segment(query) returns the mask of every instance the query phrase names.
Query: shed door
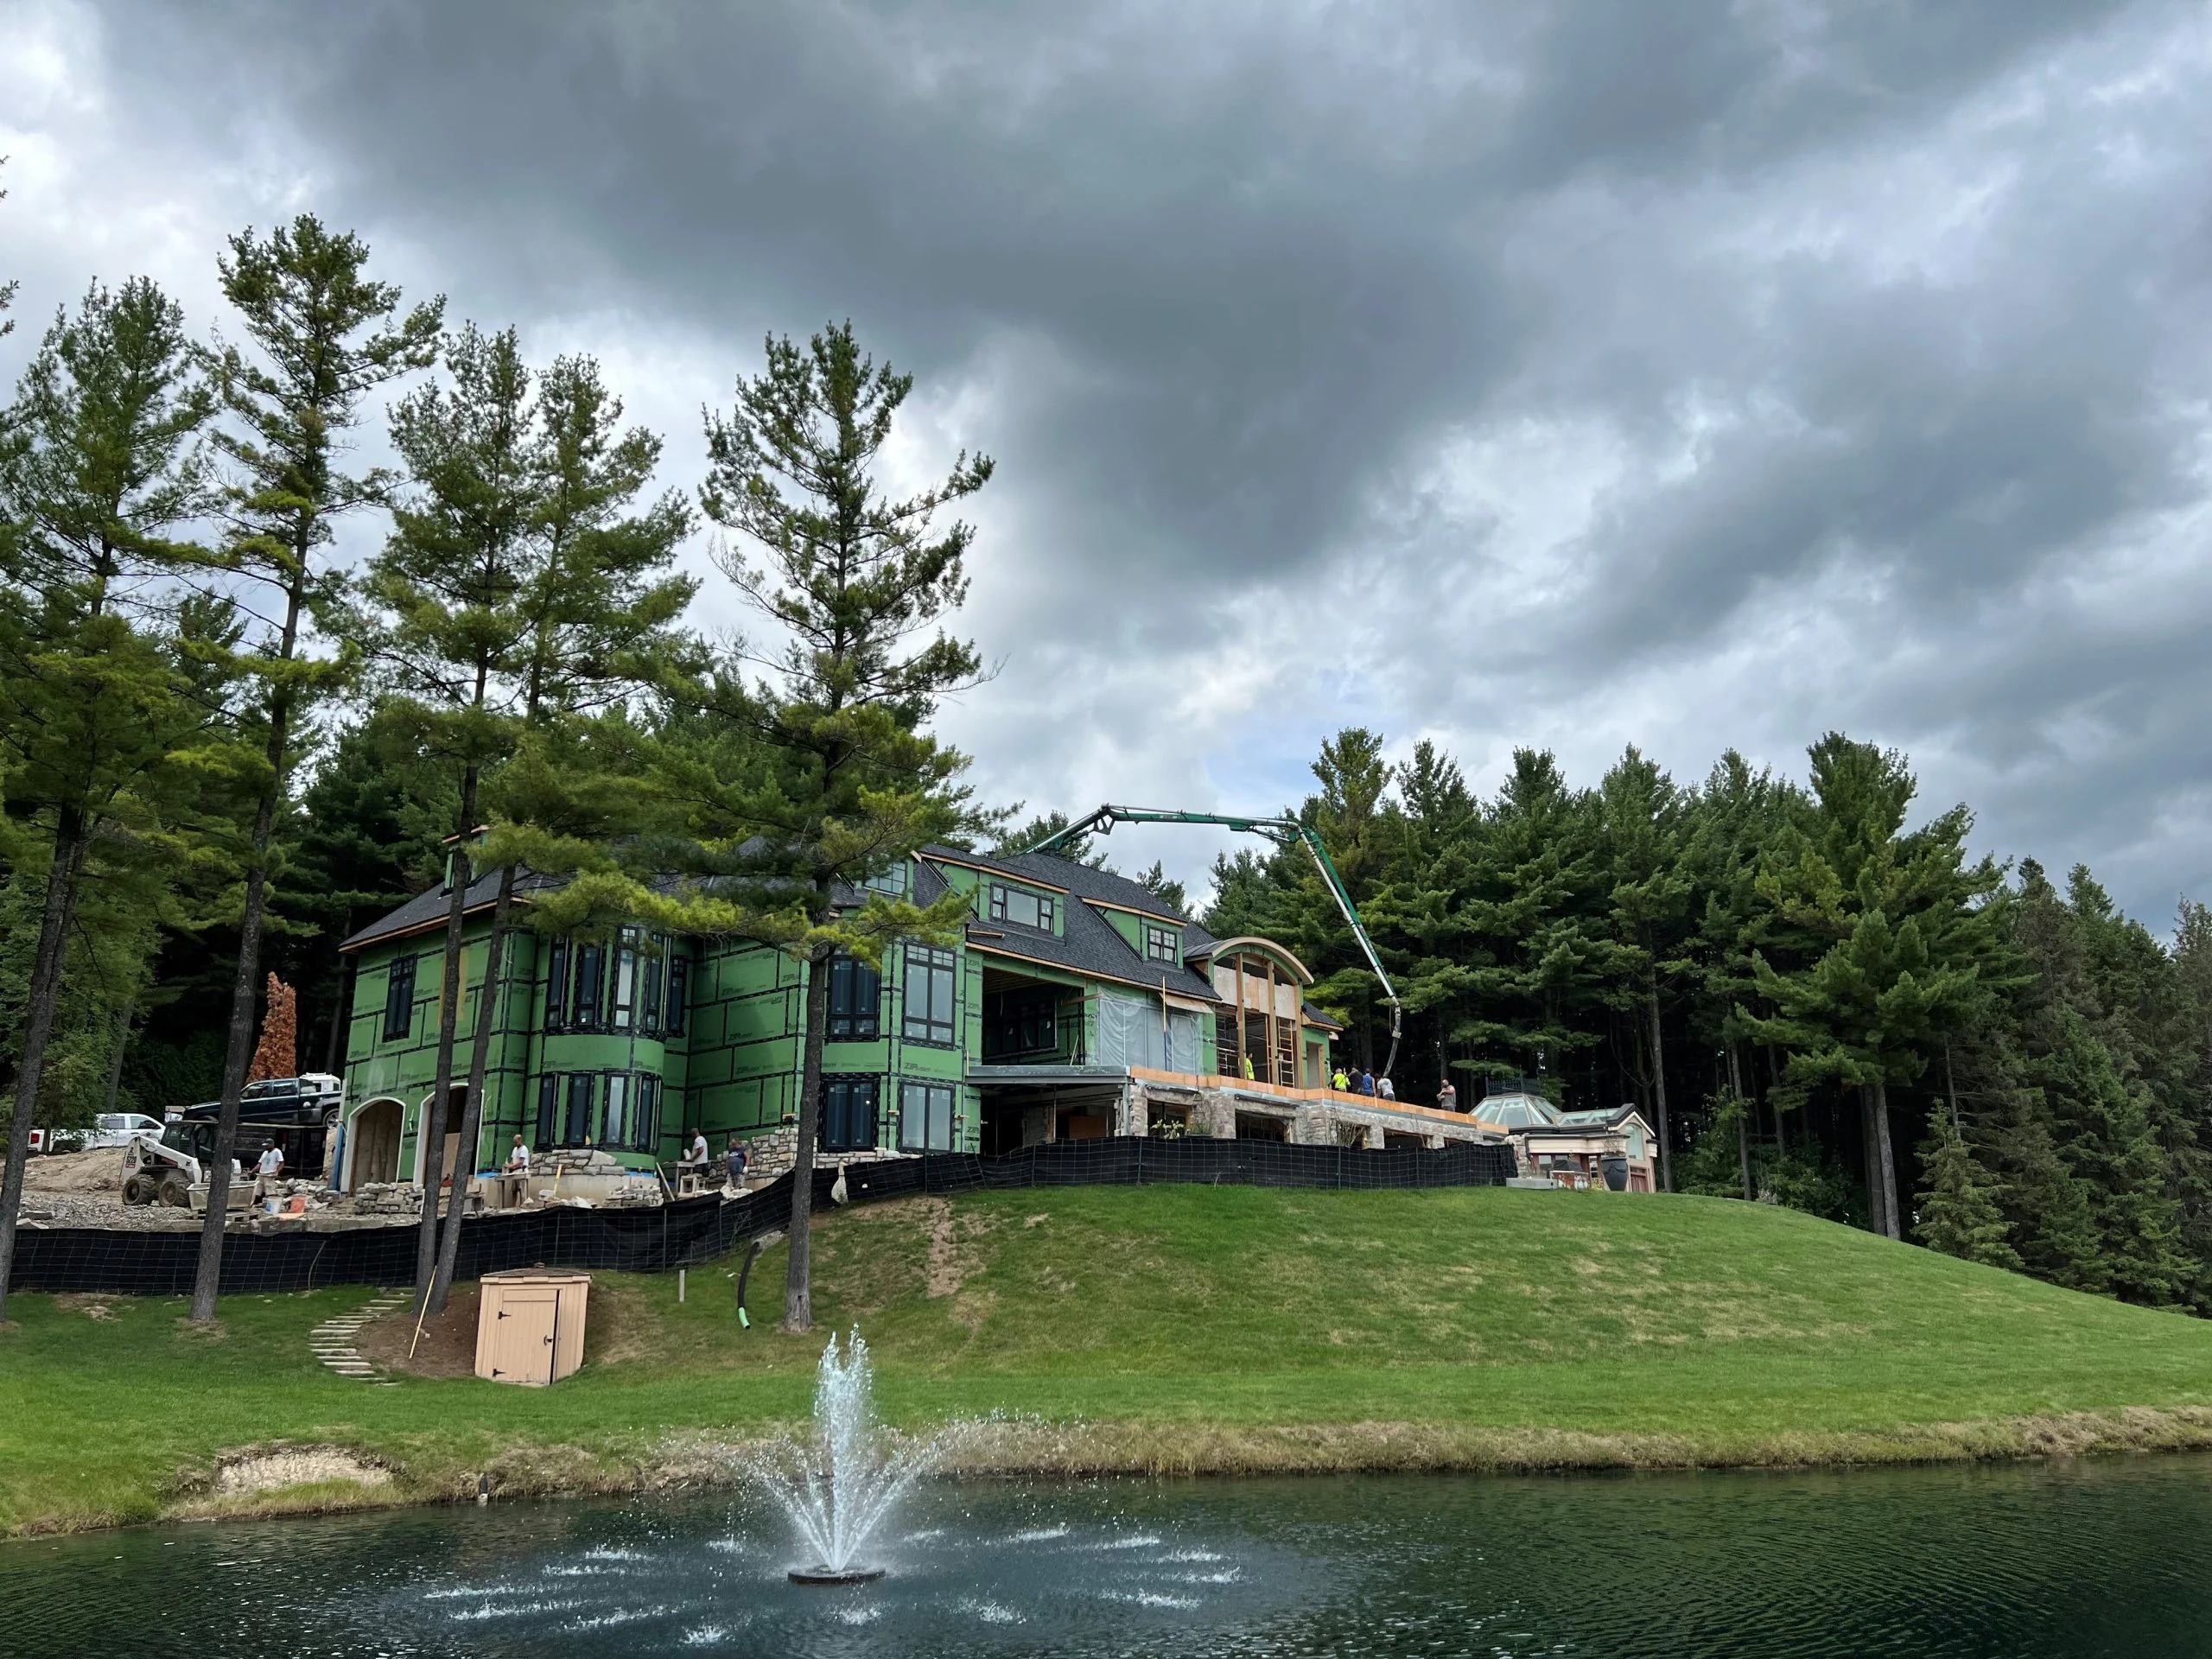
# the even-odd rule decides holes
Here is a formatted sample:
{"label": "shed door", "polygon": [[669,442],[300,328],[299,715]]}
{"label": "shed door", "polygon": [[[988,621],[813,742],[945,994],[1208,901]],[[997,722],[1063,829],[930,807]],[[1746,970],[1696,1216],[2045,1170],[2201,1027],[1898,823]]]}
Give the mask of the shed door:
{"label": "shed door", "polygon": [[554,1287],[503,1287],[499,1306],[494,1311],[489,1334],[493,1379],[543,1384],[554,1381],[555,1340],[558,1294]]}

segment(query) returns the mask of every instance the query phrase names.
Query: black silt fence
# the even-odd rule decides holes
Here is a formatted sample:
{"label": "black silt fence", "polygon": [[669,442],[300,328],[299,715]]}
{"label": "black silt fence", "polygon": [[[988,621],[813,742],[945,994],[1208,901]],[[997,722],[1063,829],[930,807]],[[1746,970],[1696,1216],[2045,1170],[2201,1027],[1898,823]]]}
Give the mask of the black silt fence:
{"label": "black silt fence", "polygon": [[[850,1165],[845,1170],[849,1203],[1026,1187],[1199,1184],[1363,1190],[1501,1185],[1517,1172],[1511,1147],[1453,1143],[1440,1150],[1406,1148],[1376,1151],[1251,1141],[1124,1138],[1035,1145],[1000,1157],[952,1153]],[[709,1194],[642,1211],[561,1207],[466,1217],[459,1243],[456,1278],[534,1266],[648,1273],[704,1263],[789,1222],[791,1175],[736,1200]],[[21,1227],[10,1290],[173,1295],[189,1294],[197,1264],[198,1232]],[[337,1230],[233,1234],[225,1243],[221,1290],[226,1294],[288,1293],[338,1284],[406,1285],[413,1281],[416,1234],[413,1223]],[[830,1208],[835,1168],[815,1171],[813,1208]]]}

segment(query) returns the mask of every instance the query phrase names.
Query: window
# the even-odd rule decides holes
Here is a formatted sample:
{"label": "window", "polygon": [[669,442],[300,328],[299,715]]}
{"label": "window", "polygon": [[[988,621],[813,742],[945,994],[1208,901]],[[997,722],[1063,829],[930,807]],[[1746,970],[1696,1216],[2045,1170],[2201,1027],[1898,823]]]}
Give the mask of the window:
{"label": "window", "polygon": [[955,1040],[955,957],[951,950],[909,944],[905,950],[905,995],[903,1034],[907,1041],[950,1046]]}
{"label": "window", "polygon": [[879,1078],[872,1077],[837,1077],[823,1078],[822,1144],[824,1150],[834,1152],[872,1150],[878,1145],[877,1116]]}
{"label": "window", "polygon": [[899,1147],[906,1150],[953,1150],[953,1105],[955,1091],[951,1086],[911,1082],[902,1084]]}
{"label": "window", "polygon": [[649,1154],[657,1151],[659,1134],[658,1114],[662,1081],[653,1074],[639,1073],[636,1080],[637,1095],[633,1113],[632,1150]]}
{"label": "window", "polygon": [[683,1035],[686,1021],[689,963],[686,957],[677,955],[671,957],[667,968],[668,984],[664,1034],[672,1037]]}
{"label": "window", "polygon": [[841,952],[830,961],[829,1009],[826,1035],[831,1040],[873,1039],[880,1035],[880,972],[857,959]]}
{"label": "window", "polygon": [[411,955],[393,961],[389,969],[383,1036],[388,1040],[404,1039],[410,1032],[418,958]]}
{"label": "window", "polygon": [[557,1074],[547,1073],[541,1077],[534,1141],[536,1150],[549,1150],[555,1145],[559,1128],[559,1077]]}
{"label": "window", "polygon": [[566,1122],[562,1140],[566,1145],[584,1145],[589,1142],[594,1077],[592,1073],[573,1073],[567,1077]]}
{"label": "window", "polygon": [[632,1126],[630,1116],[632,1080],[629,1073],[607,1073],[604,1090],[601,1132],[599,1143],[604,1147],[627,1147]]}
{"label": "window", "polygon": [[641,1028],[648,1033],[658,1034],[662,1025],[661,996],[666,942],[661,936],[654,935],[641,963],[642,991]]}
{"label": "window", "polygon": [[561,1029],[565,1022],[569,989],[569,943],[564,936],[554,939],[550,946],[546,1001],[546,1029],[552,1032]]}
{"label": "window", "polygon": [[982,1054],[986,1060],[1011,1056],[1057,1052],[1056,994],[1047,989],[1033,992],[1001,994],[985,1004]]}
{"label": "window", "polygon": [[893,898],[903,898],[906,893],[906,866],[903,861],[880,874],[867,878],[861,885],[866,891],[876,893]]}
{"label": "window", "polygon": [[989,918],[1050,931],[1054,928],[1054,899],[1016,887],[994,883],[990,889]]}
{"label": "window", "polygon": [[633,1024],[635,1000],[637,989],[637,930],[626,927],[619,931],[615,956],[610,1025],[613,1030],[629,1030]]}
{"label": "window", "polygon": [[596,944],[585,944],[577,948],[574,995],[571,1006],[570,1023],[575,1029],[595,1030],[601,1023],[605,961],[604,947]]}
{"label": "window", "polygon": [[1173,964],[1180,962],[1179,930],[1147,924],[1145,930],[1146,952],[1147,959]]}

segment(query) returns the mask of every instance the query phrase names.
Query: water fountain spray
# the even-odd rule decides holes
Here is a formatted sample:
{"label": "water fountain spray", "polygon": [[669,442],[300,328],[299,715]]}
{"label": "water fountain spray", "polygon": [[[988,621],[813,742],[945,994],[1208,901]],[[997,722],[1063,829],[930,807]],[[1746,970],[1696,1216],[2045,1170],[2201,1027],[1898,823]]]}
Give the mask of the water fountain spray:
{"label": "water fountain spray", "polygon": [[818,1366],[812,1433],[804,1442],[789,1441],[757,1467],[760,1479],[785,1511],[814,1565],[790,1570],[791,1582],[810,1585],[846,1585],[869,1582],[883,1576],[885,1568],[863,1562],[862,1550],[902,1496],[946,1453],[953,1438],[948,1431],[916,1444],[893,1443],[878,1427],[874,1418],[871,1369],[865,1343],[855,1328],[842,1348],[833,1333]]}

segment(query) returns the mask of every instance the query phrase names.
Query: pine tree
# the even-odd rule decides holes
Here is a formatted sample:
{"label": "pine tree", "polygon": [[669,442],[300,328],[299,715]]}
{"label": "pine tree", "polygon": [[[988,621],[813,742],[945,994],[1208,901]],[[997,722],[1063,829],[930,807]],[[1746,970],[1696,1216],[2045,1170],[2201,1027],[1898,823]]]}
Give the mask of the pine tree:
{"label": "pine tree", "polygon": [[222,289],[256,352],[231,347],[221,355],[217,373],[229,424],[215,440],[234,471],[227,493],[228,551],[236,568],[271,589],[282,614],[270,637],[246,660],[264,687],[257,722],[264,741],[255,809],[243,858],[245,879],[221,1100],[208,1173],[208,1203],[200,1243],[190,1317],[201,1324],[214,1319],[240,1093],[251,1057],[273,840],[288,805],[302,727],[317,701],[348,677],[351,653],[315,654],[306,648],[318,620],[332,613],[346,584],[338,569],[320,565],[343,515],[379,503],[391,480],[380,470],[352,476],[340,468],[341,444],[369,393],[429,364],[435,356],[442,301],[420,305],[394,323],[400,290],[366,278],[367,245],[303,213],[262,239],[249,230],[232,237],[218,264]]}
{"label": "pine tree", "polygon": [[643,853],[690,880],[672,895],[631,873],[589,873],[537,907],[561,922],[635,914],[671,928],[750,938],[783,950],[806,965],[807,981],[785,1327],[798,1332],[810,1327],[810,1217],[828,1009],[828,963],[841,948],[872,963],[895,936],[950,937],[968,911],[957,893],[925,911],[875,893],[855,903],[859,886],[932,839],[988,826],[957,781],[966,760],[922,730],[941,694],[977,680],[980,659],[940,626],[966,595],[963,559],[973,533],[963,522],[936,533],[934,514],[981,488],[992,474],[988,459],[962,454],[942,485],[901,500],[880,494],[874,469],[912,382],[866,357],[849,325],[829,327],[804,346],[771,339],[765,372],[739,382],[735,410],[708,422],[710,473],[701,498],[708,516],[743,538],[717,561],[740,594],[788,638],[773,683],[749,686],[733,661],[677,695],[656,762],[657,790],[673,806],[672,837],[649,842]]}
{"label": "pine tree", "polygon": [[27,986],[5,1173],[0,1179],[0,1313],[2,1317],[25,1162],[88,861],[106,830],[135,816],[143,830],[157,830],[188,750],[202,741],[210,711],[196,696],[190,659],[223,625],[219,611],[167,603],[166,585],[204,559],[201,550],[169,537],[203,507],[202,469],[194,440],[212,413],[213,398],[194,365],[179,308],[149,282],[134,278],[112,293],[94,286],[73,317],[58,317],[26,372],[0,430],[0,731],[14,810],[51,826],[42,852],[47,876]]}
{"label": "pine tree", "polygon": [[1967,1260],[2018,1271],[2024,1268],[2022,1257],[2008,1241],[2012,1228],[1999,1207],[1993,1181],[1946,1116],[1933,1118],[1928,1143],[1921,1151],[1925,1185],[1919,1197],[1916,1234],[1929,1248]]}

